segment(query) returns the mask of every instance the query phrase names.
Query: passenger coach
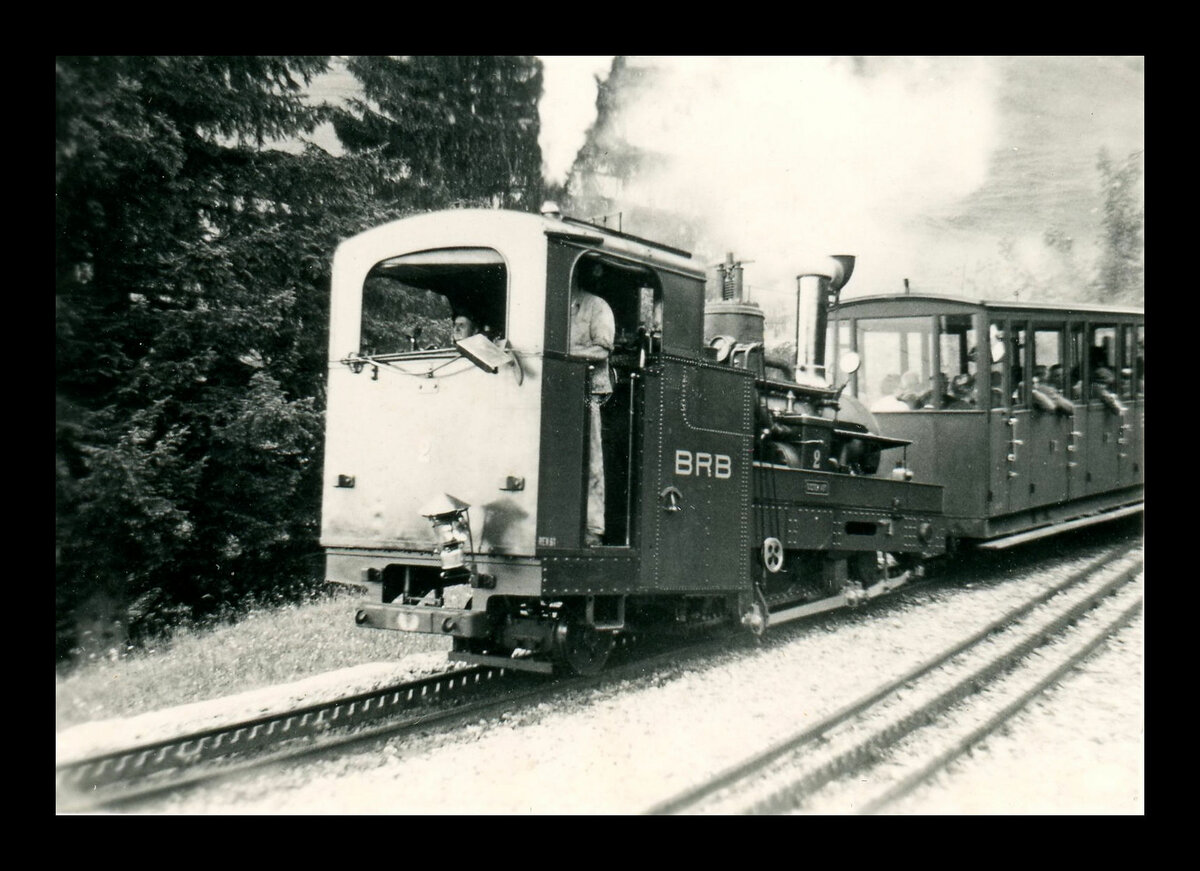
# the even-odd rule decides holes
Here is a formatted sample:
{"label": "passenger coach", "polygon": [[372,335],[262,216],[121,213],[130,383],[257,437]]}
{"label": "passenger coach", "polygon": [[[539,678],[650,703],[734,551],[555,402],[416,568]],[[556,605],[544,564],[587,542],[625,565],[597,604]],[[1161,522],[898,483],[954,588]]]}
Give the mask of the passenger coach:
{"label": "passenger coach", "polygon": [[944,487],[944,509],[952,538],[981,540],[982,546],[996,548],[1142,510],[1144,490],[1144,316],[1142,308],[977,301],[921,295],[863,297],[841,301],[831,314],[829,339],[836,362],[847,349],[857,352],[860,364],[856,373],[835,373],[834,381],[848,380],[847,390],[871,410],[884,434],[907,440],[907,468]]}

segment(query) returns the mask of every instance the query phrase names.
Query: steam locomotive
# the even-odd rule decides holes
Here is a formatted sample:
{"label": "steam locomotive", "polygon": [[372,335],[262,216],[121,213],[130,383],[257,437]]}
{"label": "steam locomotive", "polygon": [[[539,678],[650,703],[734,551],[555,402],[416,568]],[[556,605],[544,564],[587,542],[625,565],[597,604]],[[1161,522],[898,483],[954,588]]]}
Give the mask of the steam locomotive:
{"label": "steam locomotive", "polygon": [[[986,502],[956,495],[970,450],[955,453],[950,471],[937,472],[942,442],[925,418],[955,418],[985,440],[999,431],[1011,453],[1025,408],[950,413],[937,393],[930,411],[888,412],[907,427],[880,428],[869,379],[886,366],[910,366],[934,382],[942,364],[973,373],[971,342],[991,329],[996,345],[1030,354],[1034,333],[1012,346],[1015,321],[986,308],[941,308],[931,299],[922,314],[837,304],[855,259],[829,256],[799,271],[794,355],[774,360],[764,348],[763,312],[741,297],[741,267],[731,259],[716,270],[721,298],[706,302],[706,270],[681,250],[546,210],[540,215],[494,210],[460,210],[418,215],[375,228],[343,242],[334,254],[322,534],[328,581],[369,588],[354,618],[363,627],[452,637],[451,659],[536,671],[590,673],[602,668],[620,633],[718,621],[736,621],[758,634],[770,625],[871,599],[901,585],[960,538],[994,539],[1114,508],[1094,491],[1076,513],[1026,503],[990,480]],[[571,356],[569,338],[571,281],[584,274],[612,311],[617,337],[607,363]],[[609,365],[613,390],[601,408],[605,524],[599,541],[586,535],[589,457],[589,368]],[[1137,504],[1141,471],[1120,477],[1119,508]],[[872,325],[891,318],[916,326],[894,343]],[[1001,460],[995,475],[1028,473],[1030,459]],[[1132,313],[1112,333],[1111,353],[1126,354],[1127,327]],[[472,336],[455,336],[454,318],[466,318],[480,329]],[[1140,399],[1126,397],[1123,413],[1140,422]],[[1033,396],[1005,374],[999,389]],[[1141,448],[1125,428],[1124,453]],[[1074,334],[1064,325],[1061,352]],[[826,369],[827,348],[839,359]]]}

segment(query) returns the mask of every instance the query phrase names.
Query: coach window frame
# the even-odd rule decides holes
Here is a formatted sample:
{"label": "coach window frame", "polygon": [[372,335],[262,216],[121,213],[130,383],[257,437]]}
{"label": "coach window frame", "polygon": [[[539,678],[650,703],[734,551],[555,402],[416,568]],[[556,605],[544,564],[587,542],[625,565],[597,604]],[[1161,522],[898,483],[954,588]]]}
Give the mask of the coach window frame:
{"label": "coach window frame", "polygon": [[1056,356],[1056,360],[1048,366],[1059,365],[1062,371],[1061,383],[1055,383],[1047,376],[1046,384],[1054,388],[1062,395],[1067,395],[1064,384],[1069,374],[1066,362],[1067,325],[1064,321],[1035,320],[1032,325],[1033,340],[1031,343],[1032,357],[1030,361],[1030,373],[1036,373],[1037,366],[1041,363],[1037,351],[1039,343],[1039,336],[1048,333],[1056,334],[1054,345]]}
{"label": "coach window frame", "polygon": [[[1008,318],[1002,315],[992,314],[988,319],[986,351],[988,363],[988,403],[987,408],[992,411],[999,410],[1007,410],[1012,407],[1010,375],[1010,366],[1006,359],[1010,354],[1009,341],[1010,331]],[[992,347],[998,340],[1004,349],[1004,354],[999,360],[993,359]],[[993,383],[993,367],[999,366],[1000,381],[998,386]],[[999,405],[995,399],[998,392],[1000,399]]]}
{"label": "coach window frame", "polygon": [[[1094,386],[1092,382],[1095,371],[1102,366],[1114,374],[1114,384],[1119,377],[1119,368],[1118,364],[1121,359],[1121,335],[1120,322],[1116,320],[1088,321],[1086,334],[1087,340],[1087,380],[1084,394],[1089,404],[1103,402],[1100,398],[1094,394]],[[1099,364],[1095,362],[1097,349],[1105,349],[1104,338],[1112,338],[1111,351],[1105,353],[1105,361]],[[1100,336],[1100,345],[1096,344],[1097,336],[1102,331],[1111,331],[1111,336]]]}

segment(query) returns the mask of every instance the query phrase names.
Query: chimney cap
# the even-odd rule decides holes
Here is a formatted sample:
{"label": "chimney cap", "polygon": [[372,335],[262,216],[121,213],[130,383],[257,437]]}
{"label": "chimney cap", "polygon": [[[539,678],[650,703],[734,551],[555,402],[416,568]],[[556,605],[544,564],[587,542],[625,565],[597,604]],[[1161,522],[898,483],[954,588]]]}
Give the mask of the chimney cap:
{"label": "chimney cap", "polygon": [[839,289],[848,282],[853,271],[856,258],[852,255],[832,255],[832,256],[817,258],[804,264],[798,273],[798,278],[809,276],[820,276],[829,279],[834,290]]}

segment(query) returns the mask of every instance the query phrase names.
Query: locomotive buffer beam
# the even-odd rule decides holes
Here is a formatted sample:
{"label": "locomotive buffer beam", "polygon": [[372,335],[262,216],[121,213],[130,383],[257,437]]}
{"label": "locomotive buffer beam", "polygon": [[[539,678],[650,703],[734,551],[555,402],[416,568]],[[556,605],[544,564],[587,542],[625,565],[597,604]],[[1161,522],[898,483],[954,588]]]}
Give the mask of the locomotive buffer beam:
{"label": "locomotive buffer beam", "polygon": [[489,635],[491,626],[487,612],[422,605],[401,605],[382,603],[361,603],[356,613],[356,623],[363,627],[395,631],[414,632],[469,638],[484,638]]}

